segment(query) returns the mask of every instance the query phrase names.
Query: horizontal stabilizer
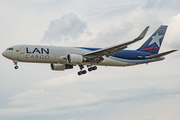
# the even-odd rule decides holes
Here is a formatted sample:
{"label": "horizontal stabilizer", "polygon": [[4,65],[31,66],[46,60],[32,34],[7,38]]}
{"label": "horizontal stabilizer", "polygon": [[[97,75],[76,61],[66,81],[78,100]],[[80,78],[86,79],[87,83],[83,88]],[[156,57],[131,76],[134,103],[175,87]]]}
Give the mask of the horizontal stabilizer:
{"label": "horizontal stabilizer", "polygon": [[154,58],[155,58],[159,57],[164,56],[173,52],[178,51],[176,50],[173,50],[165,52],[157,54],[156,54],[149,56],[145,57],[147,58],[151,58],[149,59]]}

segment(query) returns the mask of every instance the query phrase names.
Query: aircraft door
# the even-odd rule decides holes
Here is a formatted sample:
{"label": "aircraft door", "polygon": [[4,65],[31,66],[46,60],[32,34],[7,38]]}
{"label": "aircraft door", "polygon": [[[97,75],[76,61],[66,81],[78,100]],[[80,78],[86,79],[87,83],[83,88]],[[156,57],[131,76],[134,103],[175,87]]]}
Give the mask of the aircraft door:
{"label": "aircraft door", "polygon": [[25,48],[23,47],[20,48],[20,53],[23,54],[25,53]]}

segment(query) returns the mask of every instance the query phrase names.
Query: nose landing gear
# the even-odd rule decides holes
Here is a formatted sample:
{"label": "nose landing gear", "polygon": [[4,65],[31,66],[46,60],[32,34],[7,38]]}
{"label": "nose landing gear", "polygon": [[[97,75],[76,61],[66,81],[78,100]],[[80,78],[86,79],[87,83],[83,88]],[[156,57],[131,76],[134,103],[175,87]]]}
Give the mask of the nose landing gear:
{"label": "nose landing gear", "polygon": [[18,62],[17,61],[13,61],[13,62],[15,66],[14,68],[17,69],[19,68],[17,65]]}

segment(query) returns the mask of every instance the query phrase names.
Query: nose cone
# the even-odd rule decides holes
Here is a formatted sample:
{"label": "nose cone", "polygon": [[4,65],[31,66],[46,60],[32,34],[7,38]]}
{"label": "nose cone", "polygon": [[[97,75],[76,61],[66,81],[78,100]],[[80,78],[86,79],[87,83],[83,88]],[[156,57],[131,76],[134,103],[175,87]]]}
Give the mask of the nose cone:
{"label": "nose cone", "polygon": [[6,52],[5,50],[2,54],[5,58],[6,56]]}

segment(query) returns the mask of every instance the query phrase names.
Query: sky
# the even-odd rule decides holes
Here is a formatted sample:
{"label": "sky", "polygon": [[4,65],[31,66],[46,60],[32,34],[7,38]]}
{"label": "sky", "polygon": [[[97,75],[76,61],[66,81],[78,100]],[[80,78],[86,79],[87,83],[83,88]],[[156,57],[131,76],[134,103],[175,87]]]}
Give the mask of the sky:
{"label": "sky", "polygon": [[[58,120],[117,120],[121,119],[126,120],[180,120],[180,61],[180,54],[178,50],[177,52],[167,55],[165,60],[157,62],[129,67],[110,67],[98,66],[97,70],[78,77],[77,73],[80,69],[76,66],[73,70],[57,71],[51,71],[50,64],[26,63],[18,63],[19,69],[15,70],[12,60],[7,59],[1,55],[0,60],[0,119],[3,120]],[[90,0],[21,0],[0,0],[0,39],[1,43],[0,48],[1,53],[7,48],[14,45],[24,44],[37,45],[67,46],[72,47],[76,46],[81,47],[106,47],[118,44],[132,40],[138,36],[146,26],[150,26],[146,37],[142,40],[127,47],[127,49],[135,50],[140,47],[157,28],[161,25],[169,25],[160,51],[163,52],[174,49],[180,49],[180,39],[179,35],[180,31],[180,0]]]}

